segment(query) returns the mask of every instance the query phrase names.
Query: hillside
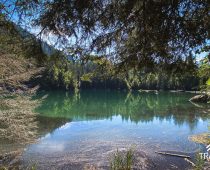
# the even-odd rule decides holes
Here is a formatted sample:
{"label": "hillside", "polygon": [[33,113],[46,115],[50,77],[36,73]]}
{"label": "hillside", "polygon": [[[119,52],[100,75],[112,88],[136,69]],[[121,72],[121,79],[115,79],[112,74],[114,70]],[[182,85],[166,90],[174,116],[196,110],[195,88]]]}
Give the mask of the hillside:
{"label": "hillside", "polygon": [[42,52],[41,46],[35,39],[23,38],[12,23],[5,21],[3,17],[1,17],[0,24],[0,88],[1,92],[5,92],[5,91],[21,93],[27,91],[29,92],[35,88],[37,88],[37,84],[34,80],[39,77],[43,70],[44,70],[43,65],[39,64],[40,62],[46,56]]}

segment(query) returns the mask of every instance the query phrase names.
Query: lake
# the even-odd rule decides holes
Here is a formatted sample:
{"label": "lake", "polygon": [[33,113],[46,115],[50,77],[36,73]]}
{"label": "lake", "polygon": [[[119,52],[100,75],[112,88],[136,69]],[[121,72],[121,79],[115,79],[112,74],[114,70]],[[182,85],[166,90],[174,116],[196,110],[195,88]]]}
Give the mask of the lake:
{"label": "lake", "polygon": [[190,135],[206,132],[208,132],[209,115],[205,110],[207,105],[199,106],[188,101],[194,94],[188,93],[183,93],[161,92],[157,94],[150,92],[135,92],[129,93],[125,91],[101,90],[84,90],[77,94],[62,91],[44,92],[38,94],[32,99],[42,99],[40,105],[36,107],[34,111],[39,113],[37,119],[39,127],[39,135],[40,137],[36,143],[27,145],[23,154],[23,165],[35,164],[40,169],[83,169],[93,165],[102,169],[108,168],[110,158],[114,151],[132,148],[146,161],[156,164],[156,168],[151,166],[151,169],[160,169],[166,166],[169,169],[183,168],[184,170],[189,164],[181,158],[168,157],[156,154],[155,151],[175,151],[191,155],[201,150],[204,150],[204,146],[194,143],[188,139]]}

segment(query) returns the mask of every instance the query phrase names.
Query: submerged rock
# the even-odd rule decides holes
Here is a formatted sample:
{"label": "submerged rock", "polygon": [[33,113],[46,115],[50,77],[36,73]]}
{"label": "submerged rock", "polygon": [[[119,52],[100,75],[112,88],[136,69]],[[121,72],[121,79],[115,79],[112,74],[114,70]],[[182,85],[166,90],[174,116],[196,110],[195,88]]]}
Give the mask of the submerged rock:
{"label": "submerged rock", "polygon": [[208,103],[206,102],[210,101],[210,96],[206,94],[199,94],[201,95],[197,95],[191,98],[189,101],[193,102],[197,102]]}
{"label": "submerged rock", "polygon": [[190,140],[197,143],[208,145],[210,140],[210,134],[208,133],[203,133],[201,134],[197,134],[189,136],[189,140]]}

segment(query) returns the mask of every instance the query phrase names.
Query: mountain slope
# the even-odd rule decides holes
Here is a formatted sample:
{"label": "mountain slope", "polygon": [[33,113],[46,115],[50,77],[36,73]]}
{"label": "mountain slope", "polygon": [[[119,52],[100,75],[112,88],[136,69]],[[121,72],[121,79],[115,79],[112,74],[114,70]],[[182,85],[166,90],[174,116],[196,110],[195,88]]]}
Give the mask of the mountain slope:
{"label": "mountain slope", "polygon": [[42,51],[41,45],[36,39],[32,38],[23,38],[13,24],[7,21],[1,16],[0,19],[0,90],[3,92],[7,91],[14,92],[21,92],[29,90],[37,85],[33,80],[38,76],[41,76],[42,72],[44,69],[42,63],[46,56]]}

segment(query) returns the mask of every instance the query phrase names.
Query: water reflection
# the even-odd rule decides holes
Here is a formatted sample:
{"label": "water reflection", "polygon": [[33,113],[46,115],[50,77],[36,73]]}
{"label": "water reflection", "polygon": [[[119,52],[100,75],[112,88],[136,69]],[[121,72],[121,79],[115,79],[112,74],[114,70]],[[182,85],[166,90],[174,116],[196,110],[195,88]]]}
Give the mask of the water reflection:
{"label": "water reflection", "polygon": [[166,120],[167,121],[173,121],[174,124],[179,126],[185,124],[187,124],[192,131],[196,127],[199,120],[204,121],[208,119],[208,115],[206,111],[208,106],[206,105],[202,107],[197,107],[188,101],[192,94],[184,93],[171,93],[163,92],[158,94],[150,93],[140,93],[138,92],[128,93],[120,91],[103,91],[98,90],[96,91],[83,91],[78,94],[72,94],[68,92],[56,91],[58,92],[44,93],[40,94],[36,97],[40,98],[45,96],[40,106],[36,108],[36,112],[40,113],[41,116],[61,118],[70,119],[73,121],[92,120],[96,120],[107,119],[111,120],[113,116],[121,116],[122,121],[130,121],[136,123],[143,122],[148,123],[158,119],[160,121]]}
{"label": "water reflection", "polygon": [[[79,94],[73,94],[59,91],[50,93],[41,93],[34,98],[42,98],[41,104],[34,110],[40,114],[38,119],[39,129],[42,136],[38,142],[29,146],[24,153],[23,158],[24,164],[29,165],[31,164],[30,160],[38,163],[38,169],[52,169],[56,166],[56,169],[84,169],[86,164],[92,164],[98,167],[103,167],[109,165],[109,156],[114,150],[119,149],[127,148],[134,144],[136,151],[143,152],[157,164],[163,164],[168,168],[172,163],[168,158],[154,154],[154,151],[163,150],[174,150],[187,153],[192,154],[202,148],[202,146],[193,142],[188,140],[188,136],[207,131],[208,119],[207,105],[197,107],[187,101],[193,94],[181,93],[167,93],[163,92],[158,94],[148,93],[129,93],[118,91],[107,91],[93,90],[91,91],[83,91]],[[188,163],[184,159],[176,160],[177,169],[183,169],[182,163],[178,167],[177,162],[182,161],[188,167]],[[166,161],[163,163],[159,162]]]}

